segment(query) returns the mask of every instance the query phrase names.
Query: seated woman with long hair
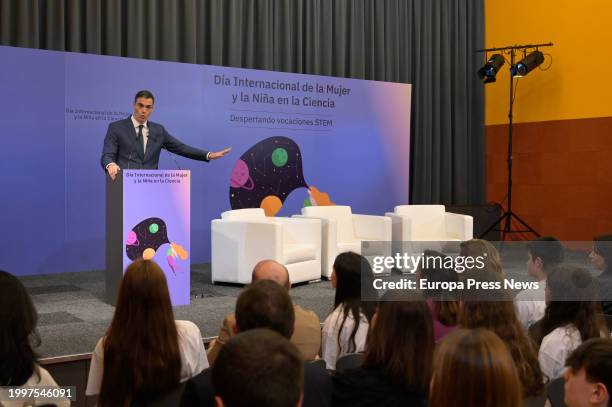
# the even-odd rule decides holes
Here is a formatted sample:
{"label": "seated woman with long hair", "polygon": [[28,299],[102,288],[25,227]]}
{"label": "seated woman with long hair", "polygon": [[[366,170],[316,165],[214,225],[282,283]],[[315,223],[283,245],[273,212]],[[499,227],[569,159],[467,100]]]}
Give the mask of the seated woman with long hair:
{"label": "seated woman with long hair", "polygon": [[[0,271],[0,386],[16,386],[57,387],[57,384],[47,370],[38,365],[38,358],[34,350],[40,343],[40,339],[36,331],[36,327],[38,315],[30,297],[24,286],[16,277],[5,271]],[[63,400],[27,401],[15,401],[3,400],[0,404],[9,407],[27,405],[40,405],[53,403],[59,407],[70,407],[70,400],[64,399]]]}
{"label": "seated woman with long hair", "polygon": [[507,347],[497,335],[490,331],[483,329],[470,330],[466,329],[460,329],[445,337],[440,343],[434,358],[434,370],[430,388],[429,407],[471,407],[475,406],[484,407],[522,407],[522,390],[517,370]]}
{"label": "seated woman with long hair", "polygon": [[327,369],[334,370],[338,358],[346,354],[364,351],[369,329],[369,325],[376,308],[376,301],[362,301],[362,281],[366,290],[373,290],[372,283],[372,270],[367,260],[361,255],[351,252],[342,253],[336,257],[331,278],[332,286],[336,289],[334,303],[334,310],[325,320],[322,332],[322,358],[326,363]]}
{"label": "seated woman with long hair", "polygon": [[[456,293],[446,289],[433,288],[421,290],[432,313],[435,341],[437,342],[449,333],[456,329],[459,309],[459,301]],[[459,282],[459,277],[455,270],[446,266],[446,261],[450,257],[440,252],[429,250],[425,250],[423,254],[423,261],[421,266],[417,269],[416,275],[417,281],[425,279],[429,283],[435,284],[444,282],[455,283]],[[433,285],[430,287],[437,287]]]}
{"label": "seated woman with long hair", "polygon": [[[536,345],[528,336],[518,320],[513,301],[500,298],[493,301],[462,301],[459,316],[459,325],[463,328],[471,329],[482,328],[492,331],[503,341],[515,362],[521,382],[524,398],[536,396],[542,393],[544,386],[543,375],[538,361]],[[503,278],[496,273],[489,273],[488,281],[497,282],[503,287]],[[510,298],[509,292],[506,297]]]}
{"label": "seated woman with long hair", "polygon": [[114,317],[105,336],[98,341],[92,357],[86,395],[99,395],[99,406],[125,406],[142,403],[161,396],[177,387],[179,383],[185,381],[204,370],[208,365],[200,331],[196,325],[188,321],[175,321],[165,275],[159,266],[151,260],[138,260],[128,266],[120,286]]}
{"label": "seated woman with long hair", "polygon": [[431,313],[423,297],[418,292],[407,292],[389,291],[383,297],[374,316],[362,367],[342,371],[334,377],[333,405],[338,406],[348,406],[352,407],[381,405],[389,407],[396,406],[420,406],[426,404],[433,365],[434,340]]}
{"label": "seated woman with long hair", "polygon": [[569,354],[583,342],[589,339],[609,335],[601,313],[601,307],[596,295],[591,275],[588,271],[574,266],[558,266],[547,276],[546,299],[547,304],[544,317],[541,321],[541,342],[538,356],[542,372],[551,381],[559,377],[564,373],[566,360]]}

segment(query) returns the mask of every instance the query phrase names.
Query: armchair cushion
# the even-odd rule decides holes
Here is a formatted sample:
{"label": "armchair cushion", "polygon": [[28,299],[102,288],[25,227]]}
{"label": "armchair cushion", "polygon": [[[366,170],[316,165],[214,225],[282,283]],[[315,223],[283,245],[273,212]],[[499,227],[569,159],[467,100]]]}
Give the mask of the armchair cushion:
{"label": "armchair cushion", "polygon": [[444,205],[402,205],[395,207],[395,213],[401,216],[409,217],[412,222],[412,227],[416,238],[424,240],[443,240],[446,235],[445,213],[445,209]]}
{"label": "armchair cushion", "polygon": [[357,253],[361,253],[361,245],[362,241],[360,240],[350,240],[345,241],[341,241],[337,242],[338,254],[341,253],[351,251]]}
{"label": "armchair cushion", "polygon": [[445,205],[401,205],[395,207],[393,213],[386,214],[394,220],[394,240],[429,241],[444,241],[467,240],[472,238],[473,231],[472,218],[468,216],[450,213],[445,211]]}
{"label": "armchair cushion", "polygon": [[221,214],[221,219],[232,220],[265,220],[266,218],[264,210],[260,208],[245,208],[247,209],[242,209],[226,211]]}
{"label": "armchair cushion", "polygon": [[302,214],[307,217],[327,219],[336,221],[337,226],[337,237],[338,241],[342,241],[354,239],[355,234],[351,209],[349,206],[343,206],[338,205],[334,206],[311,206],[302,208]]}
{"label": "armchair cushion", "polygon": [[317,249],[316,245],[312,244],[286,244],[284,247],[284,263],[287,264],[299,263],[304,261],[315,260],[317,257],[316,249]]}
{"label": "armchair cushion", "polygon": [[316,280],[321,278],[321,221],[317,219],[298,219],[267,217],[261,208],[228,211],[223,213],[220,219],[213,220],[211,230],[211,261],[213,282],[227,282],[246,283],[250,282],[252,269],[257,262],[266,259],[275,260],[286,266],[292,283]]}
{"label": "armchair cushion", "polygon": [[331,276],[334,262],[337,255],[344,252],[350,251],[361,254],[361,241],[368,241],[377,240],[390,242],[392,237],[392,225],[390,219],[380,216],[353,214],[350,206],[314,206],[302,208],[302,214],[299,218],[314,218],[322,220],[321,230],[322,236],[321,242],[322,246],[322,276],[327,277]]}

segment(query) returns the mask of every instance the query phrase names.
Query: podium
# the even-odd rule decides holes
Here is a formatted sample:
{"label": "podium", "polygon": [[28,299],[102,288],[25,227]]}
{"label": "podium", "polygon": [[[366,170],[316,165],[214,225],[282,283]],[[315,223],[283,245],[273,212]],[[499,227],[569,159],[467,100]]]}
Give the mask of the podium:
{"label": "podium", "polygon": [[124,271],[131,262],[140,258],[153,260],[164,270],[173,306],[188,305],[190,298],[190,171],[180,170],[121,170],[114,182],[107,176],[106,189],[106,301],[112,305],[116,303],[119,287]]}

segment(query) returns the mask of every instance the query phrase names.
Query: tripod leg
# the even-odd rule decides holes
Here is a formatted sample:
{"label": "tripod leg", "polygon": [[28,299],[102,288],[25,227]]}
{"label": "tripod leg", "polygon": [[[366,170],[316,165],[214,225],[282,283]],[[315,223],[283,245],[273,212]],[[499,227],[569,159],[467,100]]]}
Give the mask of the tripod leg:
{"label": "tripod leg", "polygon": [[482,233],[477,237],[481,239],[492,230],[502,222],[509,214],[508,212],[507,212],[503,214],[488,228],[487,228],[485,232]]}
{"label": "tripod leg", "polygon": [[507,212],[506,213],[506,217],[503,231],[502,232],[502,236],[501,241],[504,242],[506,241],[506,237],[510,235],[511,231],[511,212],[509,211]]}
{"label": "tripod leg", "polygon": [[541,235],[534,229],[524,221],[515,214],[513,212],[509,212],[509,217],[513,217],[518,221],[532,233],[538,237],[541,237]]}

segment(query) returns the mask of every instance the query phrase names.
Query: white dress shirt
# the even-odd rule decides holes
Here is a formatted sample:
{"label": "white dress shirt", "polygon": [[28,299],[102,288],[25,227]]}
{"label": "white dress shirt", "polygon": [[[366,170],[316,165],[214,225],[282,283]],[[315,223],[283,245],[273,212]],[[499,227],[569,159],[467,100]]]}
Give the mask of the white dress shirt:
{"label": "white dress shirt", "polygon": [[[146,122],[142,124],[143,126],[142,133],[143,137],[144,149],[145,153],[148,140],[149,130],[148,125],[148,121],[146,121]],[[136,135],[138,135],[140,123],[135,119],[133,115],[132,114],[131,119],[132,123],[134,127]]]}
{"label": "white dress shirt", "polygon": [[[201,372],[209,366],[204,346],[199,328],[193,322],[178,320],[175,321],[178,334],[178,341],[181,360],[181,374],[180,381],[184,382]],[[103,374],[104,357],[103,344],[104,337],[98,341],[92,356],[89,374],[86,391],[86,396],[99,395],[100,391]]]}
{"label": "white dress shirt", "polygon": [[544,337],[540,346],[538,357],[542,373],[551,381],[562,376],[565,370],[565,362],[570,353],[574,351],[582,342],[581,336],[579,330],[572,324],[557,328]]}
{"label": "white dress shirt", "polygon": [[350,352],[348,352],[350,336],[355,325],[355,321],[350,311],[347,317],[340,333],[340,349],[338,345],[338,336],[344,315],[344,307],[340,305],[326,318],[322,332],[322,358],[326,363],[326,369],[335,370],[337,360],[342,356],[351,353],[363,352],[365,349],[369,326],[368,320],[364,314],[360,312],[360,319],[357,331],[354,337],[356,348]]}
{"label": "white dress shirt", "polygon": [[539,288],[534,290],[530,289],[525,289],[517,294],[514,301],[516,311],[518,319],[525,329],[527,329],[536,322],[540,320],[544,316],[546,307],[545,296],[546,280],[539,281]]}

